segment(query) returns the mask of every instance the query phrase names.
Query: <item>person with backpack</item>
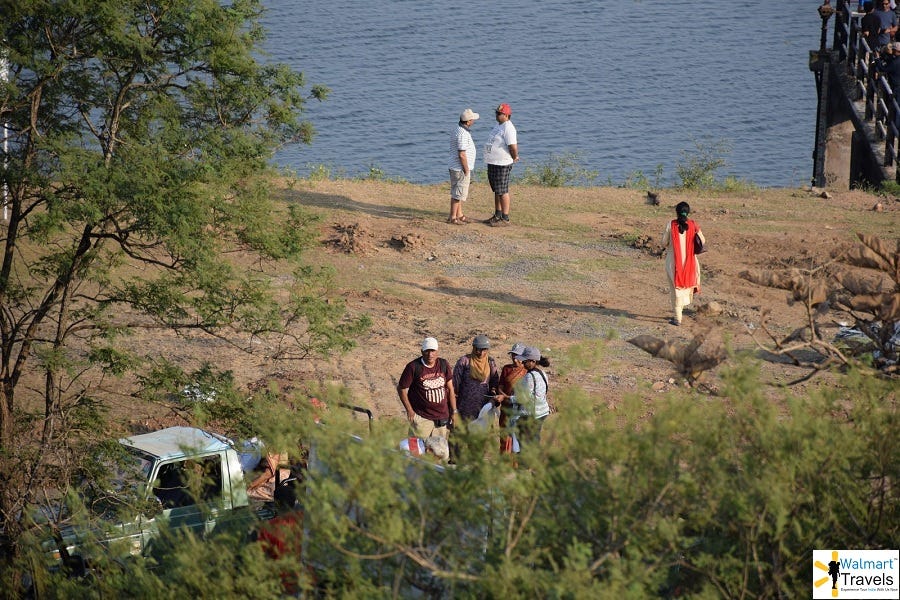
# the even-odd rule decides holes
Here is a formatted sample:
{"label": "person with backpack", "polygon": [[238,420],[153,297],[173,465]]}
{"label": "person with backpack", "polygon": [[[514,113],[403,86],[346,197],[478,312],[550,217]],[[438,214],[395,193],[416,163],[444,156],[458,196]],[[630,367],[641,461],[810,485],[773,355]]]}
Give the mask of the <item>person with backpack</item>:
{"label": "person with backpack", "polygon": [[477,419],[483,406],[492,400],[498,389],[499,381],[499,372],[494,358],[489,355],[490,341],[486,335],[478,335],[473,339],[471,352],[459,358],[454,367],[453,374],[453,383],[457,398],[457,405],[461,418],[468,422]]}
{"label": "person with backpack", "polygon": [[512,425],[510,421],[512,416],[508,398],[514,393],[515,385],[527,372],[519,359],[526,346],[520,342],[515,342],[508,353],[511,362],[501,368],[498,389],[503,398],[507,398],[505,402],[500,400],[500,396],[495,396],[494,403],[501,408],[499,422],[499,426],[501,430],[500,445],[500,453],[512,453],[515,448]]}
{"label": "person with backpack", "polygon": [[676,218],[668,224],[663,236],[663,246],[666,251],[666,260],[665,267],[668,278],[670,293],[670,299],[674,316],[669,322],[673,325],[681,326],[683,309],[691,304],[695,293],[700,293],[700,265],[696,256],[695,237],[705,246],[706,241],[698,223],[689,218],[691,207],[687,202],[680,202],[675,206]]}
{"label": "person with backpack", "polygon": [[548,396],[549,388],[549,382],[546,374],[538,365],[549,366],[549,362],[536,347],[525,347],[521,354],[515,357],[527,371],[519,380],[512,395],[498,393],[497,397],[499,401],[509,407],[510,419],[514,424],[517,438],[520,444],[539,443],[543,422],[552,411]]}
{"label": "person with backpack", "polygon": [[458,413],[453,382],[453,376],[448,360],[438,357],[438,341],[433,337],[428,337],[423,340],[421,347],[421,357],[409,362],[405,367],[396,387],[410,425],[409,436],[423,439],[436,435],[447,438]]}

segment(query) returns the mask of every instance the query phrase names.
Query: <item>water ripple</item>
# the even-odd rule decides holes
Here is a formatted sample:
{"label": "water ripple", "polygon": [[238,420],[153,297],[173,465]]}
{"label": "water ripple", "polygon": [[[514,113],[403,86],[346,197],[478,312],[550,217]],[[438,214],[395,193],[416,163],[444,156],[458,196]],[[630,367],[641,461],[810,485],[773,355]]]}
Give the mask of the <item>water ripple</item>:
{"label": "water ripple", "polygon": [[554,153],[577,152],[586,167],[619,184],[633,171],[653,172],[657,165],[664,165],[664,178],[674,179],[676,163],[702,138],[730,144],[727,172],[767,187],[804,184],[811,167],[816,86],[807,66],[808,51],[817,47],[821,23],[814,7],[801,2],[779,3],[779,11],[761,10],[758,3],[703,3],[672,0],[657,4],[635,0],[613,3],[590,0],[499,0],[487,5],[473,2],[439,3],[422,0],[331,0],[326,3],[298,3],[294,0],[264,0],[269,37],[265,47],[273,60],[284,62],[305,73],[308,81],[328,85],[333,93],[325,103],[309,102],[304,113],[319,132],[312,146],[289,146],[275,156],[277,163],[305,174],[308,165],[327,164],[354,175],[376,165],[387,173],[418,183],[433,183],[445,180],[448,138],[460,110],[469,105],[485,117],[472,129],[477,145],[483,143],[491,126],[493,107],[502,100],[512,104],[524,164],[538,164]]}

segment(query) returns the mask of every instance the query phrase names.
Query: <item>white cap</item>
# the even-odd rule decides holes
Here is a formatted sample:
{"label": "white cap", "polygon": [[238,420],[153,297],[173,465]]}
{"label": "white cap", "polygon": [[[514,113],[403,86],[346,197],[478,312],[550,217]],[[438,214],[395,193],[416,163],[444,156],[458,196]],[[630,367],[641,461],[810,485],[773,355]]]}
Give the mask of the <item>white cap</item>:
{"label": "white cap", "polygon": [[438,341],[433,337],[426,337],[423,341],[421,347],[422,351],[429,350],[438,350]]}
{"label": "white cap", "polygon": [[460,121],[465,122],[472,120],[478,120],[481,116],[470,108],[466,108],[460,115]]}

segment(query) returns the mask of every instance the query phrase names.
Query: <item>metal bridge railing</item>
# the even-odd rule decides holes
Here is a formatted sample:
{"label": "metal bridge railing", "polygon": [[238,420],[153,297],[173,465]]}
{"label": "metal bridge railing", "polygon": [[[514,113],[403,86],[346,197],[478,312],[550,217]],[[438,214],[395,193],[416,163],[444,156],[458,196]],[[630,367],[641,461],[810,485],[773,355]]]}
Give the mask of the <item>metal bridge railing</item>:
{"label": "metal bridge railing", "polygon": [[889,167],[897,164],[898,154],[898,132],[897,120],[900,109],[894,93],[885,77],[878,76],[874,64],[876,56],[866,41],[860,30],[861,16],[852,9],[854,3],[838,0],[833,49],[838,52],[841,61],[846,61],[846,67],[849,75],[852,79],[856,96],[852,100],[864,102],[863,116],[865,120],[871,124],[876,140],[884,142],[884,159],[883,166]]}

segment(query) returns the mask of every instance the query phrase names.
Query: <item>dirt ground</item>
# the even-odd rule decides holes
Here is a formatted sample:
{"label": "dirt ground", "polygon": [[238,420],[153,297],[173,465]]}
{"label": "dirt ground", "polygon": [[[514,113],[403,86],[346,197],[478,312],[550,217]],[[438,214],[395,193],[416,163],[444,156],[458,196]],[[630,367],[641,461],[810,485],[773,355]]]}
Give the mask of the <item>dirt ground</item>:
{"label": "dirt ground", "polygon": [[[432,335],[440,341],[440,355],[452,362],[469,351],[473,336],[484,333],[493,341],[491,352],[502,366],[513,341],[538,346],[553,363],[548,371],[555,391],[576,385],[594,395],[599,405],[613,410],[626,394],[637,394],[651,405],[655,396],[685,383],[668,362],[655,358],[625,341],[642,334],[683,343],[706,331],[705,349],[760,352],[750,333],[759,333],[760,311],[767,309],[780,334],[802,324],[803,310],[786,302],[787,292],[755,286],[739,276],[741,272],[825,262],[833,248],[854,241],[857,230],[893,240],[900,236],[900,201],[861,192],[831,192],[827,198],[810,189],[757,190],[723,194],[660,190],[656,206],[644,190],[608,188],[577,189],[512,186],[512,226],[497,229],[476,221],[493,214],[493,198],[486,184],[475,184],[463,211],[473,222],[464,226],[445,223],[450,204],[446,187],[372,181],[286,182],[279,195],[319,216],[319,246],[308,254],[309,262],[334,266],[338,288],[352,315],[367,313],[373,325],[352,351],[326,359],[284,364],[234,353],[217,343],[155,340],[161,350],[188,361],[213,360],[250,388],[275,380],[286,393],[323,383],[344,386],[352,403],[370,408],[379,419],[401,417],[402,410],[394,388],[405,363],[418,356],[421,339]],[[673,327],[660,241],[677,201],[687,200],[708,241],[709,251],[701,256],[702,291],[681,327]],[[762,380],[773,388],[800,377],[805,372],[781,360],[763,362]],[[715,394],[722,389],[718,374],[731,360],[702,376],[698,393]],[[800,394],[817,380],[793,388]]]}

